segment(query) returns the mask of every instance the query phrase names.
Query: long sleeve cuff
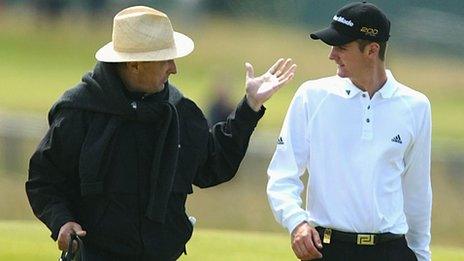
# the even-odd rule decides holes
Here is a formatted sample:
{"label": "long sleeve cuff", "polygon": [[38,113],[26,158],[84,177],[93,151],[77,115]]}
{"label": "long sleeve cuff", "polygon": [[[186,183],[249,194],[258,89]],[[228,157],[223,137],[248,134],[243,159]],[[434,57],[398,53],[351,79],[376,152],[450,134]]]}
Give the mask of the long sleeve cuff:
{"label": "long sleeve cuff", "polygon": [[70,215],[64,214],[57,217],[51,222],[49,229],[51,230],[51,238],[56,241],[58,237],[59,232],[62,226],[68,222],[75,221],[73,222],[77,221]]}
{"label": "long sleeve cuff", "polygon": [[255,111],[249,106],[245,96],[240,102],[237,107],[235,113],[235,119],[241,122],[241,123],[245,123],[251,128],[257,127],[256,126],[258,122],[263,116],[265,112],[266,109],[263,105],[258,112]]}
{"label": "long sleeve cuff", "polygon": [[308,216],[306,212],[304,211],[302,211],[295,214],[286,220],[285,219],[284,225],[288,230],[290,234],[291,234],[296,227],[301,223],[308,220]]}

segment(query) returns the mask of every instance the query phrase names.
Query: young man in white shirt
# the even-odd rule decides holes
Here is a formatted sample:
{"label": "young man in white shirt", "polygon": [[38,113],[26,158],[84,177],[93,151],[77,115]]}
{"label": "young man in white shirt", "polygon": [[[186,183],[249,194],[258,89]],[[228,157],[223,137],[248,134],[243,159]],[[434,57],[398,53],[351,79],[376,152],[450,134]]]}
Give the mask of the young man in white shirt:
{"label": "young man in white shirt", "polygon": [[[389,38],[390,22],[380,9],[369,3],[350,3],[338,11],[329,27],[311,34],[311,39],[319,39],[332,47],[328,58],[337,64],[337,76],[305,82],[298,90],[288,110],[273,158],[268,169],[269,182],[267,188],[270,205],[276,218],[291,234],[292,249],[297,257],[302,260],[322,259],[327,260],[430,260],[430,227],[432,194],[430,176],[431,120],[430,103],[424,95],[396,81],[391,72],[385,68],[385,47]],[[300,195],[305,186],[300,179],[306,169],[309,173],[306,210],[301,207],[302,200]]]}

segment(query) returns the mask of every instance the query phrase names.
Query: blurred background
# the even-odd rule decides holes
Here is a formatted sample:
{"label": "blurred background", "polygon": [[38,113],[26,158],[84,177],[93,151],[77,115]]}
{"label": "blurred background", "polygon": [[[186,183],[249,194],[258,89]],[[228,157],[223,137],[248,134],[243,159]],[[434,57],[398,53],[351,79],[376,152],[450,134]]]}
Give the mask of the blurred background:
{"label": "blurred background", "polygon": [[[253,63],[256,74],[261,74],[279,57],[292,57],[299,66],[295,79],[268,102],[266,114],[253,135],[249,150],[236,178],[227,184],[204,190],[196,189],[188,201],[188,212],[197,218],[197,227],[201,229],[219,229],[287,233],[275,221],[268,206],[265,189],[267,179],[266,172],[286,110],[298,86],[307,80],[333,75],[337,69],[327,57],[330,49],[321,42],[308,40],[309,33],[327,25],[338,8],[350,1],[292,0],[281,1],[273,0],[172,0],[166,1],[78,0],[0,0],[0,220],[35,220],[24,193],[24,183],[27,177],[28,160],[47,128],[47,112],[55,100],[67,89],[79,82],[82,75],[94,67],[94,52],[111,40],[112,17],[120,10],[128,6],[142,4],[154,7],[167,13],[175,29],[190,36],[195,41],[195,51],[187,57],[176,60],[178,73],[169,79],[187,96],[195,100],[212,122],[219,119],[244,96],[245,62]],[[464,0],[435,1],[429,0],[390,1],[372,1],[387,13],[392,23],[392,29],[387,56],[387,65],[399,81],[426,94],[431,101],[433,120],[432,181],[434,191],[432,229],[432,245],[464,248],[464,115]]]}

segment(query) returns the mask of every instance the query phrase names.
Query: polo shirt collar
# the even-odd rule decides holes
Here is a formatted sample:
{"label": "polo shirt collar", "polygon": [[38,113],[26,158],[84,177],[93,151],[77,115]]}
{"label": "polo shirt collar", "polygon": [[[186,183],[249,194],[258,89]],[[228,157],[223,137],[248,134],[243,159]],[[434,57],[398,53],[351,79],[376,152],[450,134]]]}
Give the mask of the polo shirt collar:
{"label": "polo shirt collar", "polygon": [[350,79],[346,78],[344,79],[346,83],[343,87],[344,87],[344,96],[347,98],[352,98],[354,97],[359,93],[363,91],[361,90],[352,83]]}
{"label": "polo shirt collar", "polygon": [[[382,97],[387,99],[392,97],[397,88],[396,80],[393,76],[390,70],[386,70],[387,80],[380,90],[378,90]],[[345,78],[345,83],[343,87],[343,95],[347,98],[352,98],[354,97],[359,93],[363,91],[357,87],[347,78]]]}
{"label": "polo shirt collar", "polygon": [[397,88],[396,80],[392,74],[390,70],[386,70],[387,77],[387,81],[386,82],[382,87],[382,88],[377,91],[382,95],[382,97],[387,99],[392,97]]}

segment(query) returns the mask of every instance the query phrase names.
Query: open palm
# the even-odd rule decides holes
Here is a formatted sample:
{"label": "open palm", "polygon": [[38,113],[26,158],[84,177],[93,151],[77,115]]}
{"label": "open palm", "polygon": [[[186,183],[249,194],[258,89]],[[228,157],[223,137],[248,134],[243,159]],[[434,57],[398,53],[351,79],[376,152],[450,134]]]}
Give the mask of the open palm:
{"label": "open palm", "polygon": [[296,64],[293,63],[291,59],[285,59],[281,58],[265,73],[263,75],[255,77],[253,67],[250,63],[245,63],[246,69],[246,88],[247,98],[250,105],[255,111],[259,110],[262,104],[265,102],[276,92],[289,81],[293,78],[296,67]]}

